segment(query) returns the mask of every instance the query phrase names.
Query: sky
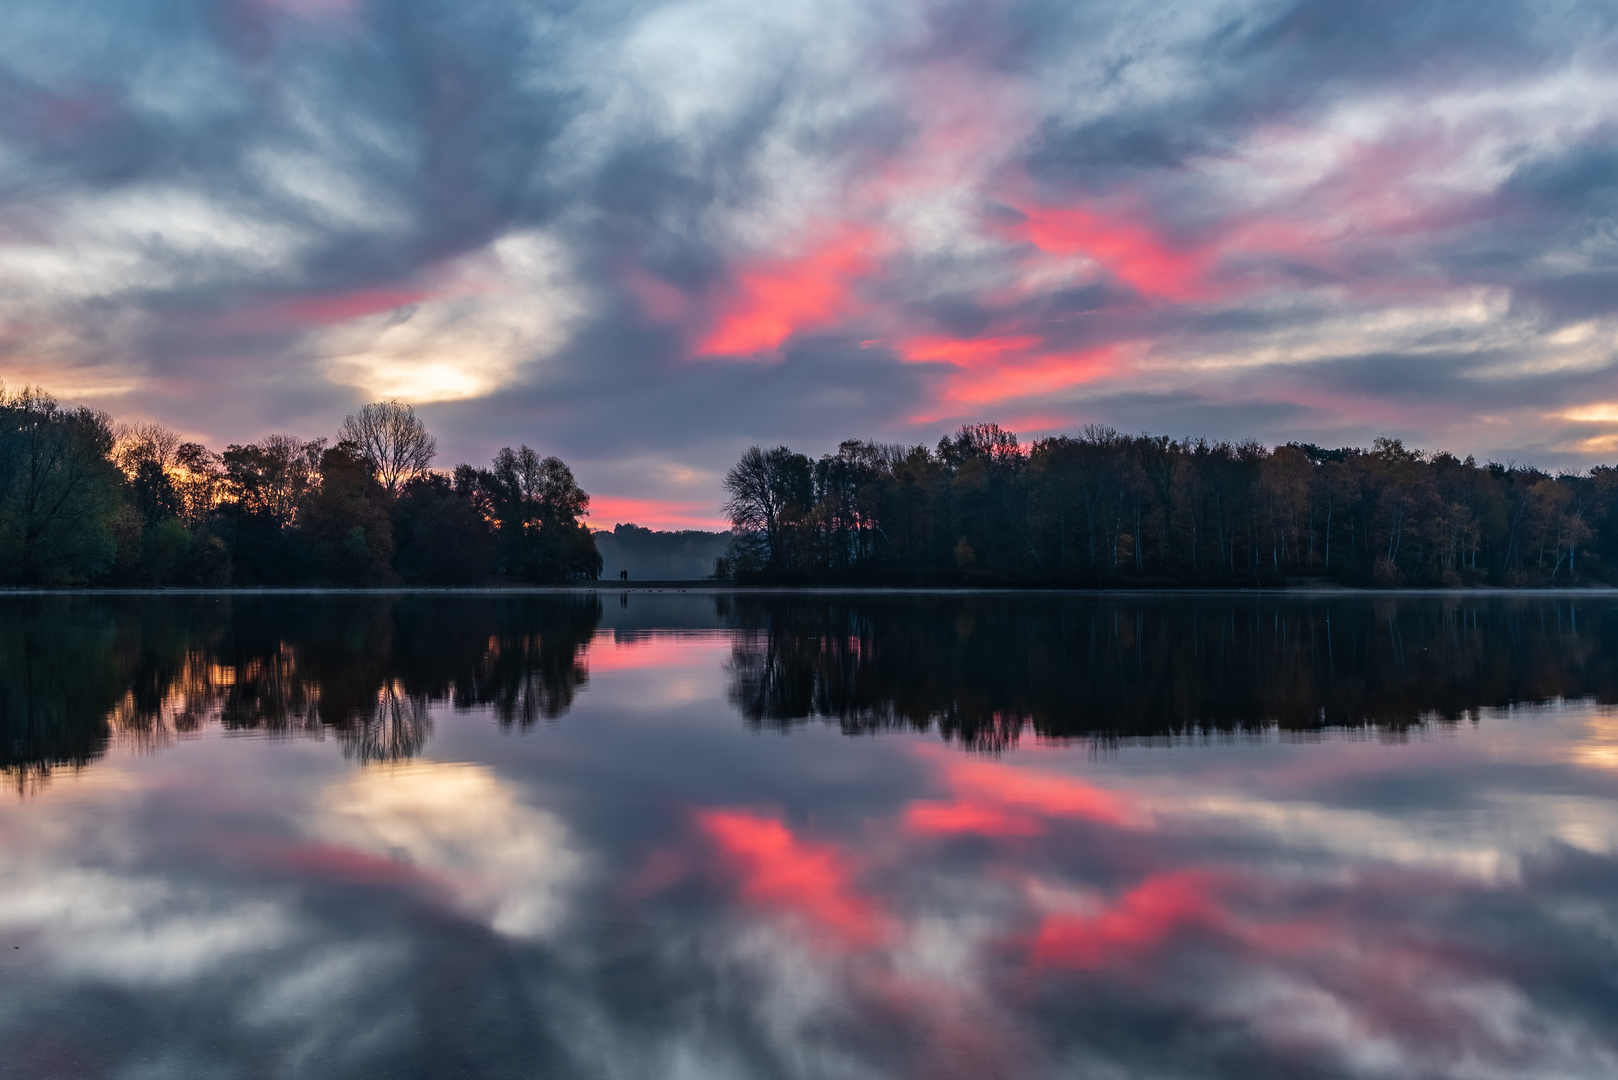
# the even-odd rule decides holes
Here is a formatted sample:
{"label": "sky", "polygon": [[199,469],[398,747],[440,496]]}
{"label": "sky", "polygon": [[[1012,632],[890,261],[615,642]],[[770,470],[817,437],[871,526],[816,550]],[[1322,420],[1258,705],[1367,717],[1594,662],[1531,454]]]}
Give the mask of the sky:
{"label": "sky", "polygon": [[0,7],[0,378],[135,420],[158,420],[216,448],[278,432],[327,437],[358,404],[392,397],[414,404],[440,442],[439,465],[486,462],[500,446],[524,443],[566,459],[593,498],[592,523],[719,528],[722,472],[752,443],[826,453],[847,437],[930,444],[965,422],[995,421],[1028,439],[1101,423],[1129,432],[1347,446],[1385,434],[1428,449],[1563,470],[1618,460],[1618,4],[1556,0],[1143,2],[856,0],[590,0],[9,0]]}

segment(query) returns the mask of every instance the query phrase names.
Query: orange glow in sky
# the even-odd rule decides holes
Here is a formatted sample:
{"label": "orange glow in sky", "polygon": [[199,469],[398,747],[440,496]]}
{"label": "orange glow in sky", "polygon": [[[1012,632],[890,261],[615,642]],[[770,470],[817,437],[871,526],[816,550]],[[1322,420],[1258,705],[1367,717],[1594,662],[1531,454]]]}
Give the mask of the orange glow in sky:
{"label": "orange glow in sky", "polygon": [[728,531],[731,523],[721,515],[715,502],[593,495],[584,521],[592,530],[611,529],[615,524],[624,523],[662,531],[696,530],[707,531]]}

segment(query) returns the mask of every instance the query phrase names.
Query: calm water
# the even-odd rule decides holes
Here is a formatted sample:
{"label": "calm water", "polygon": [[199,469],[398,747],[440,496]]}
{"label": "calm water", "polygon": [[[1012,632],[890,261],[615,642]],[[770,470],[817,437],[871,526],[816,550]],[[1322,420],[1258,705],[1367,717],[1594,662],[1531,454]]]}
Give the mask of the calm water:
{"label": "calm water", "polygon": [[1618,601],[1611,599],[1290,599],[794,598],[612,593],[569,597],[89,597],[0,599],[0,998],[0,1076],[11,1077],[1553,1077],[1618,1077],[1618,710]]}

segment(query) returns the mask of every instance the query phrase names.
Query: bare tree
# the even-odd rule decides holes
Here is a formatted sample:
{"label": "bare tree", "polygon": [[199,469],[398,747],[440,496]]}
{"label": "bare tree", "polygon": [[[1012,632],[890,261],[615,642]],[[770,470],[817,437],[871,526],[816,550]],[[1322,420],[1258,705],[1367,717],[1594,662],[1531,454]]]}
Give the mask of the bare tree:
{"label": "bare tree", "polygon": [[722,480],[728,496],[723,508],[733,525],[733,531],[744,546],[760,549],[756,552],[772,570],[784,570],[790,567],[793,530],[812,502],[812,475],[809,459],[782,446],[767,451],[753,445]]}
{"label": "bare tree", "polygon": [[341,439],[355,444],[361,457],[367,462],[378,480],[391,496],[396,494],[405,482],[428,471],[436,452],[436,442],[409,405],[393,400],[368,404],[344,419],[340,432]]}

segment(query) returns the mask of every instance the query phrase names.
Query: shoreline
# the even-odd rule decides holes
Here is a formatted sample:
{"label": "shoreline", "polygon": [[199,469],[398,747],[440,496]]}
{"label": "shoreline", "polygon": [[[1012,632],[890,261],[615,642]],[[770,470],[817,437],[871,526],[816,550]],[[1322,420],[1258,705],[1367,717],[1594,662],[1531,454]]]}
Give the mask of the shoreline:
{"label": "shoreline", "polygon": [[0,588],[0,598],[52,596],[531,596],[617,593],[722,595],[979,596],[1100,597],[1234,597],[1255,596],[1327,598],[1428,597],[1540,597],[1618,596],[1616,586],[1587,586],[1516,588],[1489,586],[1450,588],[1359,588],[1348,586],[1286,586],[1243,588],[1194,587],[1120,588],[893,586],[757,586],[698,581],[649,581],[645,582],[602,582],[547,585],[443,587],[397,586],[375,587],[75,588]]}

